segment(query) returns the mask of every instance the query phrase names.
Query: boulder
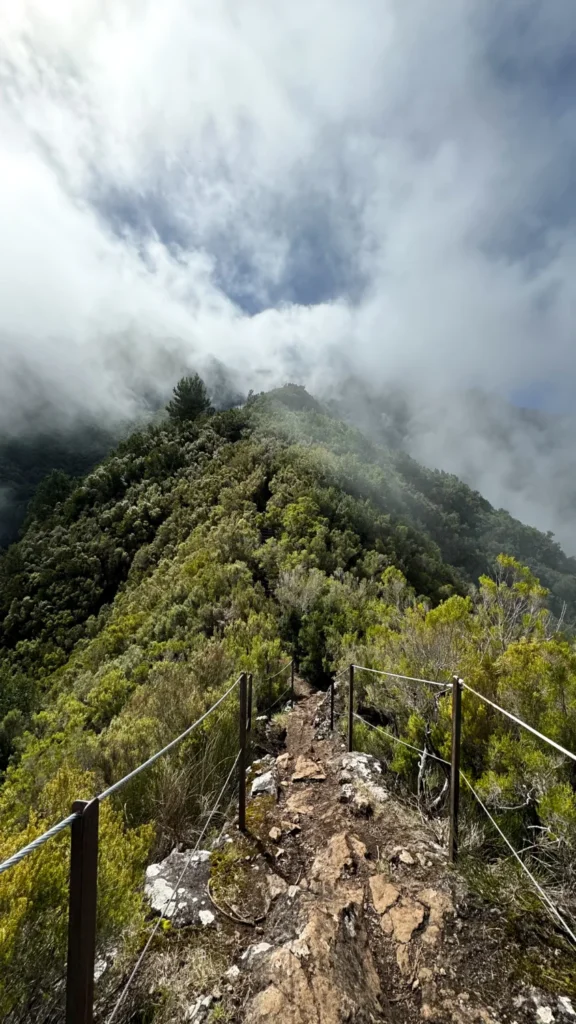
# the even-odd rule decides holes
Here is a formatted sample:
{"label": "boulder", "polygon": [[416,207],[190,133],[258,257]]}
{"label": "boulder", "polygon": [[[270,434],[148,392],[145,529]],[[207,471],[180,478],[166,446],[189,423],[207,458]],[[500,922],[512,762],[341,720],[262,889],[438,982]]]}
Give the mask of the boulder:
{"label": "boulder", "polygon": [[277,780],[274,772],[270,770],[256,777],[253,781],[251,789],[252,798],[259,795],[268,795],[277,796]]}
{"label": "boulder", "polygon": [[[145,893],[153,910],[158,914],[171,921],[175,927],[212,923],[214,917],[211,913],[207,888],[210,869],[210,852],[205,850],[194,852],[181,852],[175,849],[162,861],[149,866],[146,871],[145,886]],[[205,917],[207,913],[211,914],[212,922]]]}

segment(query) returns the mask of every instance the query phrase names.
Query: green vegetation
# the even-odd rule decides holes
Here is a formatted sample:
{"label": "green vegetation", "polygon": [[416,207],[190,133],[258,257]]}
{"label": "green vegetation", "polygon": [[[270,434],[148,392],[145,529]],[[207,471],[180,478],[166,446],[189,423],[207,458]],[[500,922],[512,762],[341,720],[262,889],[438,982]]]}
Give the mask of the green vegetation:
{"label": "green vegetation", "polygon": [[[349,661],[447,680],[455,672],[573,750],[576,744],[576,657],[571,639],[556,630],[545,588],[515,558],[540,569],[556,610],[565,599],[576,610],[576,566],[551,540],[496,511],[455,478],[425,471],[404,456],[372,444],[360,432],[340,422],[296,385],[249,399],[244,408],[212,413],[198,378],[178,386],[167,420],[129,436],[80,482],[58,474],[48,478],[32,502],[23,536],[0,557],[0,843],[0,857],[7,856],[69,810],[72,799],[97,792],[126,773],[187,727],[244,669],[260,679],[294,654],[309,681],[323,686],[334,668]],[[146,856],[192,840],[211,797],[218,792],[236,752],[237,695],[232,696],[170,756],[133,781],[104,811],[109,900],[101,900],[100,941],[105,946],[141,923],[139,887]],[[549,875],[568,879],[576,811],[572,775],[565,764],[465,694],[464,767],[520,844],[536,831]],[[50,984],[63,963],[66,835],[0,879],[0,979],[0,1014],[23,1002],[34,971]],[[370,677],[365,698],[380,708],[394,708],[401,736],[420,746],[424,738],[444,756],[448,753],[449,699],[381,684]],[[412,754],[391,752],[391,767],[405,778],[419,773]],[[431,798],[441,792],[442,773],[425,778]],[[26,944],[31,934],[44,934],[44,953]],[[486,833],[487,854],[499,855],[499,845]],[[507,552],[495,568],[493,555]]]}

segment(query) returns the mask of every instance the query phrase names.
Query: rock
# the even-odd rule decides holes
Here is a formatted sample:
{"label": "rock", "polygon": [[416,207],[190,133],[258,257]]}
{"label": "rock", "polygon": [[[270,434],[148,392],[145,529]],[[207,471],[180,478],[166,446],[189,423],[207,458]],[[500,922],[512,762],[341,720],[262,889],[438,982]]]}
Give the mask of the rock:
{"label": "rock", "polygon": [[355,796],[355,790],[353,785],[347,783],[343,785],[338,797],[339,803],[349,803],[353,801]]}
{"label": "rock", "polygon": [[554,1020],[554,1016],[550,1007],[548,1006],[539,1006],[536,1011],[536,1015],[539,1020],[542,1024],[553,1024]]}
{"label": "rock", "polygon": [[292,885],[288,887],[287,894],[289,899],[293,899],[300,894],[300,889],[298,885]]}
{"label": "rock", "polygon": [[414,858],[408,850],[402,850],[400,854],[399,853],[399,858],[400,862],[408,866],[414,866],[416,862],[415,862]]}
{"label": "rock", "polygon": [[416,899],[429,908],[429,924],[435,926],[442,927],[445,915],[454,912],[454,907],[450,896],[441,890],[436,890],[428,888],[420,891],[416,895]]}
{"label": "rock", "polygon": [[277,796],[277,781],[274,773],[270,770],[256,777],[252,783],[251,792],[252,797],[259,795],[271,795],[275,797]]}
{"label": "rock", "polygon": [[279,876],[275,874],[270,874],[266,876],[266,883],[269,897],[271,901],[286,892],[288,888],[287,883]]}
{"label": "rock", "polygon": [[572,1003],[569,997],[565,996],[560,996],[558,999],[558,1009],[560,1013],[563,1013],[569,1016],[576,1016],[576,1012],[573,1007]]}
{"label": "rock", "polygon": [[351,772],[346,770],[342,770],[339,776],[339,782],[342,786],[342,784],[350,784],[353,780],[353,776]]}
{"label": "rock", "polygon": [[300,825],[294,822],[281,821],[281,827],[283,831],[289,834],[293,834],[300,833],[301,829]]}
{"label": "rock", "polygon": [[349,752],[342,756],[341,766],[343,770],[350,773],[355,778],[359,778],[369,782],[375,776],[382,776],[382,768],[380,763],[377,758],[372,755],[359,752]]}
{"label": "rock", "polygon": [[341,1024],[345,1021],[383,1019],[378,999],[380,988],[360,905],[332,901],[313,907],[309,920],[298,938],[273,951],[259,973],[263,987],[249,1001],[243,1015],[243,1024],[269,1024],[273,1020],[298,1024]]}
{"label": "rock", "polygon": [[366,847],[359,839],[346,833],[340,833],[331,837],[326,846],[315,858],[310,873],[310,880],[324,886],[334,887],[339,880],[357,873],[358,868],[366,856]]}
{"label": "rock", "polygon": [[208,897],[207,887],[210,869],[210,852],[205,850],[189,853],[174,849],[163,861],[149,866],[146,871],[145,882],[145,894],[153,910],[172,922],[175,927],[201,924],[200,912]]}
{"label": "rock", "polygon": [[368,818],[373,812],[373,808],[369,799],[362,794],[356,793],[352,802],[352,809],[354,816]]}
{"label": "rock", "polygon": [[282,833],[280,828],[275,826],[270,829],[268,834],[269,838],[274,842],[279,842],[281,838]]}
{"label": "rock", "polygon": [[406,943],[410,941],[413,933],[423,923],[425,914],[424,907],[420,904],[408,897],[403,897],[398,905],[393,907],[389,912],[393,927],[393,932],[395,940],[402,943]]}
{"label": "rock", "polygon": [[314,812],[314,807],[312,801],[317,797],[312,789],[306,789],[301,792],[295,791],[289,795],[286,805],[288,812],[296,814],[304,814],[309,815]]}
{"label": "rock", "polygon": [[232,965],[225,973],[225,977],[233,981],[237,979],[240,974],[240,968],[236,965]]}
{"label": "rock", "polygon": [[209,910],[200,910],[198,915],[200,920],[201,924],[205,927],[214,923],[215,921],[215,915]]}
{"label": "rock", "polygon": [[292,776],[292,783],[303,781],[325,781],[326,775],[321,765],[301,755],[296,761],[295,770]]}
{"label": "rock", "polygon": [[256,959],[268,953],[273,947],[270,943],[263,941],[248,947],[242,955],[241,960],[251,964]]}
{"label": "rock", "polygon": [[276,765],[281,768],[285,768],[290,760],[291,756],[289,752],[285,752],[280,755],[276,758]]}
{"label": "rock", "polygon": [[385,879],[384,875],[380,874],[376,874],[370,878],[370,886],[374,908],[378,914],[383,914],[392,906],[396,903],[400,895],[399,890]]}

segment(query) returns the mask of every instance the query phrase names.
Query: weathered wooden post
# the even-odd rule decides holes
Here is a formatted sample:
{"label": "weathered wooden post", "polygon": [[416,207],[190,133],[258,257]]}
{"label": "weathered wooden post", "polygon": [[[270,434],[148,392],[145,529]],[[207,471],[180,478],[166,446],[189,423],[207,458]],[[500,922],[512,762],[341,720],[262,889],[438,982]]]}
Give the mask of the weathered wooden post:
{"label": "weathered wooden post", "polygon": [[71,848],[66,996],[66,1024],[93,1024],[94,973],[96,941],[99,800],[75,801],[71,811],[79,815],[71,824]]}
{"label": "weathered wooden post", "polygon": [[332,676],[330,686],[330,730],[333,731],[334,729],[334,715],[335,693],[335,681],[334,676]]}
{"label": "weathered wooden post", "polygon": [[247,732],[250,733],[252,728],[252,715],[253,693],[253,674],[249,672],[248,677],[247,706]]}
{"label": "weathered wooden post", "polygon": [[246,745],[247,733],[246,729],[247,719],[247,677],[246,673],[242,673],[240,678],[239,691],[239,745],[240,749],[238,765],[239,765],[239,806],[238,819],[240,831],[246,832]]}
{"label": "weathered wooden post", "polygon": [[347,748],[349,752],[353,751],[353,727],[354,705],[354,666],[352,663],[349,667],[349,682],[348,705],[348,725]]}
{"label": "weathered wooden post", "polygon": [[269,670],[269,666],[267,662],[266,669],[268,677],[268,702],[267,717],[270,722],[272,715],[272,695],[273,691],[272,686],[272,678]]}
{"label": "weathered wooden post", "polygon": [[292,659],[291,666],[291,704],[293,708],[294,706],[295,691],[294,687],[295,671],[295,666],[294,659]]}
{"label": "weathered wooden post", "polygon": [[452,731],[451,764],[450,809],[449,848],[449,862],[454,863],[458,856],[458,837],[459,815],[460,785],[461,724],[461,711],[462,681],[455,675],[452,686]]}

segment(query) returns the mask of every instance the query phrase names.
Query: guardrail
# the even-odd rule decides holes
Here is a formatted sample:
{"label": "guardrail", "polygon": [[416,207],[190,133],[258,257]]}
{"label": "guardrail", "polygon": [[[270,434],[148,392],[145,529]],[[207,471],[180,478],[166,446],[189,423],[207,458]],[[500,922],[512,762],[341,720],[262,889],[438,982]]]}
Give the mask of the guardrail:
{"label": "guardrail", "polygon": [[[448,854],[449,863],[455,863],[458,857],[461,779],[481,809],[510,850],[516,860],[533,885],[546,910],[550,913],[555,923],[560,925],[576,948],[576,934],[524,862],[518,852],[502,830],[460,767],[462,739],[462,691],[466,690],[514,723],[575,762],[576,754],[566,748],[468,685],[456,674],[450,682],[444,682],[379,670],[364,666],[351,664],[348,669],[347,730],[347,750],[354,750],[354,721],[357,720],[376,731],[382,731],[387,738],[420,754],[423,759],[429,758],[445,765],[450,769],[449,825]],[[440,688],[440,697],[451,695],[451,754],[450,761],[443,759],[431,751],[419,748],[386,731],[382,726],[375,726],[355,712],[355,671],[363,671],[382,676]],[[331,683],[330,712],[331,729],[334,729],[334,691],[335,681],[333,677]]]}
{"label": "guardrail", "polygon": [[[89,801],[81,800],[73,802],[72,813],[0,864],[0,874],[11,869],[67,828],[71,828],[69,901],[68,908],[68,946],[66,972],[66,1024],[92,1024],[93,1017],[99,837],[99,808],[101,803],[177,746],[196,729],[238,688],[239,692],[238,731],[239,750],[233,765],[196,843],[195,851],[204,836],[237,767],[238,770],[238,828],[246,832],[246,779],[248,752],[248,739],[252,731],[252,712],[254,700],[253,674],[243,672],[216,702],[181,734],[133,770]],[[267,685],[268,703],[267,713],[270,718],[272,709],[289,691],[294,702],[295,663],[292,659],[271,676],[266,677],[261,681]],[[160,924],[160,917],[142,951],[109,1020],[109,1024],[114,1020],[119,1008]],[[272,680],[291,667],[290,686],[272,703]]]}

